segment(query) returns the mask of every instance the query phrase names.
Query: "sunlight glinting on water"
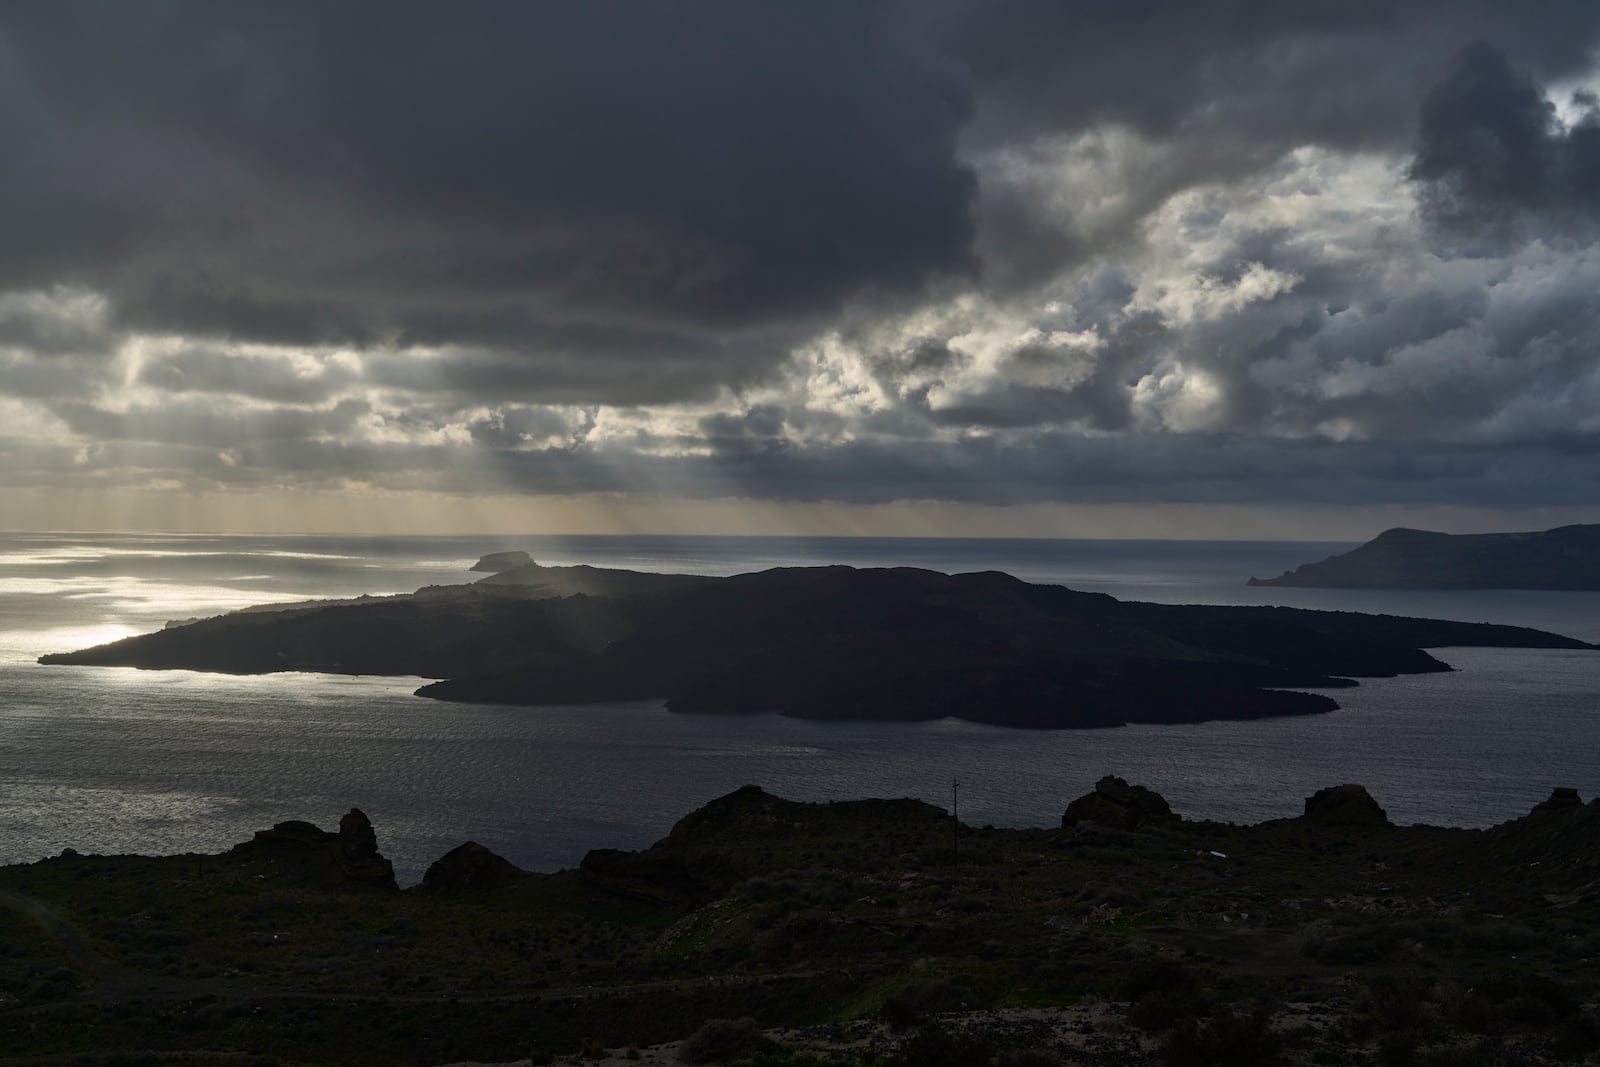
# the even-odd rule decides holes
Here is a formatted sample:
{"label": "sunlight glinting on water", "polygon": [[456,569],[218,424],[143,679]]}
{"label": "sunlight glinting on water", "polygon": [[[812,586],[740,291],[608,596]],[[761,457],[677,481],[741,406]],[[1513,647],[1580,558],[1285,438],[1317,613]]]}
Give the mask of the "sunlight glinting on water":
{"label": "sunlight glinting on water", "polygon": [[104,623],[36,630],[19,629],[0,633],[0,663],[14,656],[24,662],[29,662],[41,655],[92,647],[130,637],[142,631],[132,626],[110,623]]}
{"label": "sunlight glinting on water", "polygon": [[[1460,673],[1373,680],[1335,694],[1340,712],[1290,719],[1035,734],[952,720],[916,723],[810,722],[765,715],[700,717],[669,714],[657,701],[543,709],[439,704],[411,696],[422,680],[287,673],[253,677],[35,665],[36,655],[102,643],[176,619],[259,603],[318,599],[482,578],[469,571],[476,550],[523,548],[538,561],[712,574],[821,562],[1001,570],[1138,598],[1313,606],[1529,622],[1584,635],[1600,616],[1600,595],[1396,594],[1244,589],[1244,574],[1281,571],[1304,546],[1170,545],[612,538],[499,540],[453,539],[306,543],[298,553],[263,538],[168,543],[171,551],[142,573],[98,574],[104,553],[29,537],[30,552],[82,561],[51,576],[0,577],[0,862],[30,859],[68,847],[89,851],[217,851],[280,819],[305,818],[330,826],[353,804],[367,811],[405,883],[446,850],[471,838],[534,870],[575,864],[588,848],[648,845],[691,809],[746,782],[803,801],[906,794],[947,806],[951,776],[963,779],[962,814],[972,825],[1048,825],[1101,775],[1112,772],[1161,790],[1182,814],[1245,821],[1292,816],[1310,791],[1345,780],[1365,783],[1396,819],[1480,825],[1516,816],[1559,784],[1600,791],[1600,734],[1591,724],[1600,700],[1600,659],[1588,653],[1482,649],[1439,652]],[[0,534],[0,574],[18,542]]]}
{"label": "sunlight glinting on water", "polygon": [[298,595],[206,585],[175,585],[169,582],[130,577],[98,577],[92,582],[76,579],[0,578],[0,597],[21,594],[56,596],[66,600],[96,601],[98,610],[111,615],[158,612],[175,613],[175,617],[203,611],[209,614],[267,603],[291,602],[302,598]]}

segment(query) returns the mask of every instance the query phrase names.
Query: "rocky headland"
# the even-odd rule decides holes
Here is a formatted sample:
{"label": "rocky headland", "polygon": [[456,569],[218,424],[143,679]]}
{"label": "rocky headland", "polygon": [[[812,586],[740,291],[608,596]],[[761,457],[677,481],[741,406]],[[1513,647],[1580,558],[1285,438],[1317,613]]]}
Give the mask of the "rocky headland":
{"label": "rocky headland", "polygon": [[1600,591],[1600,525],[1571,525],[1540,532],[1457,535],[1402,528],[1391,529],[1352,551],[1298,567],[1275,578],[1249,578],[1248,585],[1380,589],[1522,589],[1576,591]]}
{"label": "rocky headland", "polygon": [[419,694],[442,700],[537,705],[660,698],[674,711],[718,713],[771,712],[818,719],[926,720],[950,716],[1006,726],[1052,728],[1203,721],[1324,712],[1338,707],[1329,695],[1301,691],[1354,685],[1354,679],[1450,670],[1424,649],[1464,645],[1586,649],[1585,642],[1525,628],[1285,608],[1157,605],[1027,583],[999,571],[951,575],[912,568],[789,567],[727,577],[659,574],[585,567],[551,567],[486,556],[489,576],[471,585],[428,587],[415,594],[252,608],[88,649],[41,657],[42,663],[255,673],[295,670],[432,677]]}
{"label": "rocky headland", "polygon": [[470,569],[475,572],[503,573],[534,564],[532,558],[523,550],[492,553],[482,556]]}
{"label": "rocky headland", "polygon": [[1338,785],[1307,796],[1303,811],[1251,827],[1185,820],[1154,789],[1109,775],[1068,806],[1058,826],[1014,830],[956,824],[945,810],[913,799],[801,804],[747,786],[683,817],[650,849],[592,851],[575,871],[528,873],[472,842],[439,859],[416,888],[397,889],[366,815],[352,809],[333,831],[286,821],[218,854],[163,857],[63,855],[0,869],[0,1063],[727,1063],[766,1067],[1050,1067],[1068,1064],[1577,1064],[1600,1054],[1600,805],[1560,788],[1522,817],[1485,830],[1395,825],[1360,785]]}

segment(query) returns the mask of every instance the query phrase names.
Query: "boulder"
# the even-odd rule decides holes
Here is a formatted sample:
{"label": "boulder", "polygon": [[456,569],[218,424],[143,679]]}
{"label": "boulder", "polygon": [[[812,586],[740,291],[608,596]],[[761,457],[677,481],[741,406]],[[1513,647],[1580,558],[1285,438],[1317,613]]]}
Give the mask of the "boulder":
{"label": "boulder", "polygon": [[1119,777],[1107,776],[1097,782],[1094,791],[1071,802],[1062,817],[1063,829],[1083,823],[1093,823],[1098,827],[1111,830],[1132,831],[1147,825],[1171,824],[1180,821],[1161,794],[1140,785],[1130,785]]}
{"label": "boulder", "polygon": [[1302,820],[1317,825],[1351,827],[1374,827],[1391,825],[1385,812],[1363,786],[1356,784],[1345,784],[1322,789],[1306,799]]}
{"label": "boulder", "polygon": [[503,882],[522,873],[518,867],[472,840],[453,849],[429,866],[418,889],[423,893],[450,896],[470,892]]}

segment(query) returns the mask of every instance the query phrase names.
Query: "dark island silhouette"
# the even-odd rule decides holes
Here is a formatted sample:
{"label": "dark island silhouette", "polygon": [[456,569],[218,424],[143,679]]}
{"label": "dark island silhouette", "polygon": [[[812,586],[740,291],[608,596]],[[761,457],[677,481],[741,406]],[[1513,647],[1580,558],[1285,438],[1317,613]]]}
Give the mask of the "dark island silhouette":
{"label": "dark island silhouette", "polygon": [[1273,579],[1249,578],[1250,586],[1315,587],[1378,589],[1521,589],[1578,591],[1600,591],[1600,525],[1571,525],[1540,532],[1457,535],[1403,528],[1391,529],[1351,552],[1306,564]]}
{"label": "dark island silhouette", "polygon": [[84,650],[41,657],[40,663],[194,670],[243,674],[295,671],[434,677],[418,694],[442,700],[532,705],[664,698],[674,712],[771,712],[816,719],[926,720],[948,717],[1016,727],[1056,728],[1254,718],[1330,711],[1338,705],[1326,695],[1294,691],[1355,685],[1351,679],[1451,670],[1422,649],[1443,646],[1594,648],[1571,638],[1517,627],[1269,607],[1178,606],[1128,602],[989,572],[950,575],[920,569],[780,568],[726,578],[526,564],[464,586],[428,587],[413,594],[305,604],[232,613]]}

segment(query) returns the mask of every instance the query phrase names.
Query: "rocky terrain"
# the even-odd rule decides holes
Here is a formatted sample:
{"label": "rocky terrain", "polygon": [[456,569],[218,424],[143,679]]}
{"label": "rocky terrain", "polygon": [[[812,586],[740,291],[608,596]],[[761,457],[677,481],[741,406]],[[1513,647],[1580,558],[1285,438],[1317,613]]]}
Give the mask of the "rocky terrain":
{"label": "rocky terrain", "polygon": [[945,811],[911,799],[798,804],[747,786],[682,818],[648,850],[591,852],[576,871],[528,873],[470,842],[439,859],[418,887],[398,889],[367,816],[351,810],[333,833],[304,822],[283,823],[215,856],[61,856],[0,869],[0,1063],[165,1064],[721,1063],[823,1067],[1274,1064],[1468,1065],[1594,1063],[1600,1050],[1600,806],[1561,788],[1524,816],[1487,830],[1392,826],[1379,802],[1354,784],[1317,791],[1294,816],[1249,827],[1183,820],[1154,789],[1108,776],[1068,806],[1058,825],[1028,831],[957,825]]}
{"label": "rocky terrain", "polygon": [[1468,645],[1589,648],[1581,641],[1523,628],[1284,608],[1156,605],[1028,583],[999,572],[950,575],[917,569],[783,568],[722,578],[520,563],[514,556],[479,563],[493,574],[472,585],[425,588],[415,594],[248,609],[85,650],[44,656],[41,663],[258,673],[296,670],[441,678],[418,692],[442,700],[536,705],[660,698],[679,712],[728,713],[771,712],[820,719],[926,720],[950,716],[1008,726],[1051,728],[1236,719],[1323,712],[1338,707],[1328,695],[1298,691],[1354,685],[1353,679],[1449,670],[1424,648]]}
{"label": "rocky terrain", "polygon": [[1492,589],[1507,588],[1578,591],[1600,591],[1600,525],[1572,525],[1541,532],[1456,535],[1401,528],[1391,529],[1353,551],[1299,567],[1273,579],[1249,578],[1249,585],[1387,589]]}

